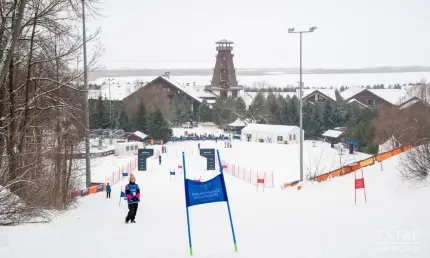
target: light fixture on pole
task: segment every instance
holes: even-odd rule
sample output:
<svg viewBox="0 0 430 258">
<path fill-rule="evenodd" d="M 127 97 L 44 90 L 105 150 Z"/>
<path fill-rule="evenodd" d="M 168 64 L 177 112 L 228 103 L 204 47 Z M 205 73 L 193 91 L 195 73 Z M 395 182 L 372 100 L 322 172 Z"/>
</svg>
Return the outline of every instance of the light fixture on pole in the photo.
<svg viewBox="0 0 430 258">
<path fill-rule="evenodd" d="M 111 90 L 111 82 L 114 82 L 114 79 L 113 78 L 109 78 L 108 80 L 107 78 L 109 90 L 109 121 L 110 127 L 112 130 L 112 107 Z"/>
<path fill-rule="evenodd" d="M 85 135 L 85 149 L 86 171 L 86 187 L 90 187 L 91 183 L 91 176 L 90 155 L 90 147 L 89 132 L 90 128 L 89 121 L 89 114 L 88 91 L 88 80 L 87 76 L 88 71 L 87 62 L 86 39 L 86 34 L 85 11 L 85 0 L 82 0 L 82 14 L 83 36 L 83 44 L 84 66 L 84 98 L 83 102 L 84 106 L 84 113 Z"/>
<path fill-rule="evenodd" d="M 300 181 L 303 181 L 303 138 L 304 136 L 303 129 L 302 105 L 303 106 L 302 100 L 303 92 L 302 71 L 302 34 L 304 33 L 308 33 L 313 32 L 318 28 L 314 26 L 310 28 L 308 29 L 310 30 L 302 31 L 295 31 L 295 28 L 290 28 L 288 29 L 288 33 L 299 33 L 300 35 L 300 82 L 299 89 L 299 103 L 300 133 Z"/>
</svg>

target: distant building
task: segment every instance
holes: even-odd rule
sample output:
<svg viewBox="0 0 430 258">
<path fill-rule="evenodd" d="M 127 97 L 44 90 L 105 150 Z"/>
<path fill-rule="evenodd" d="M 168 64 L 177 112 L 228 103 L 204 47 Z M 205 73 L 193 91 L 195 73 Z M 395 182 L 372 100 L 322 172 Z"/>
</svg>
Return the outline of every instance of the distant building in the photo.
<svg viewBox="0 0 430 258">
<path fill-rule="evenodd" d="M 236 76 L 236 71 L 234 66 L 233 61 L 234 54 L 232 54 L 233 47 L 231 46 L 235 43 L 224 39 L 216 42 L 217 45 L 216 50 L 219 52 L 216 56 L 216 62 L 212 78 L 211 84 L 205 87 L 206 90 L 212 92 L 220 97 L 230 97 L 237 98 L 241 93 L 243 86 L 239 85 Z"/>
<path fill-rule="evenodd" d="M 130 142 L 134 141 L 137 142 L 143 142 L 148 136 L 142 132 L 138 131 L 135 132 L 127 136 L 127 140 Z"/>
<path fill-rule="evenodd" d="M 331 144 L 333 148 L 333 146 L 334 144 L 342 141 L 345 134 L 345 132 L 338 130 L 333 130 L 331 129 L 322 134 L 322 136 L 326 138 Z"/>
<path fill-rule="evenodd" d="M 406 95 L 406 89 L 369 89 L 365 88 L 351 87 L 342 92 L 341 91 L 341 95 L 345 101 L 351 104 L 356 105 L 361 108 L 366 107 L 375 107 L 379 108 L 388 107 L 395 107 L 401 105 Z"/>
<path fill-rule="evenodd" d="M 303 98 L 302 96 L 303 101 L 307 101 L 316 104 L 335 103 L 336 101 L 335 89 L 307 89 L 303 90 Z M 300 88 L 295 91 L 297 92 L 297 96 L 299 96 Z"/>
<path fill-rule="evenodd" d="M 276 143 L 298 143 L 300 138 L 300 128 L 297 126 L 275 125 L 267 124 L 258 124 L 252 123 L 247 125 L 243 128 L 241 132 L 242 136 L 241 137 L 243 141 L 261 142 Z"/>
</svg>

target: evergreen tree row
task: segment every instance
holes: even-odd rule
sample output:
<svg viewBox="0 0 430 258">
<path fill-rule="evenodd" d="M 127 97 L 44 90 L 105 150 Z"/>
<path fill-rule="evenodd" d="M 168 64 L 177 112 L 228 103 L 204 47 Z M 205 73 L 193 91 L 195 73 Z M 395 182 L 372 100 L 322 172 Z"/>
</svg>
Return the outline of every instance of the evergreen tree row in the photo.
<svg viewBox="0 0 430 258">
<path fill-rule="evenodd" d="M 166 141 L 173 135 L 169 124 L 162 113 L 159 108 L 152 109 L 148 109 L 143 102 L 140 103 L 136 112 L 134 120 L 129 120 L 123 107 L 122 102 L 118 101 L 110 101 L 106 99 L 104 100 L 100 97 L 96 100 L 90 100 L 90 129 L 122 129 L 127 132 L 141 131 L 154 139 L 162 139 Z M 110 109 L 112 104 L 112 116 Z"/>
</svg>

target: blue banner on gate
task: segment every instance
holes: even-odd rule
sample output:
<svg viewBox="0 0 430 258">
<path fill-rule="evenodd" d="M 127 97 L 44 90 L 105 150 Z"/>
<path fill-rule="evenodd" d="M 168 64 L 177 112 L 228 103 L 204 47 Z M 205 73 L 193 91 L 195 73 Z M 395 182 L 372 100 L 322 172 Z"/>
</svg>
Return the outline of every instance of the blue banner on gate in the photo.
<svg viewBox="0 0 430 258">
<path fill-rule="evenodd" d="M 209 181 L 203 182 L 197 182 L 193 180 L 186 179 L 185 183 L 186 201 L 186 207 L 208 203 L 217 202 L 228 201 L 226 191 L 223 175 L 224 174 L 220 174 Z"/>
</svg>

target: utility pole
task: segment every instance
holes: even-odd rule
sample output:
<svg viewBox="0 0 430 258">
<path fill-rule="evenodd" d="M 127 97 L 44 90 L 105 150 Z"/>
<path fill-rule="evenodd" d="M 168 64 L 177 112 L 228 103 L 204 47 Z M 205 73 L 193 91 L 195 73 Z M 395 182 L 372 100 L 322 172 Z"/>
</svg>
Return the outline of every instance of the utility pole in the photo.
<svg viewBox="0 0 430 258">
<path fill-rule="evenodd" d="M 85 0 L 82 0 L 82 12 L 83 34 L 83 44 L 84 66 L 84 107 L 85 133 L 85 149 L 86 171 L 86 187 L 91 187 L 91 174 L 90 161 L 91 163 L 90 156 L 90 141 L 89 136 L 90 138 L 89 132 L 90 128 L 89 119 L 89 114 L 88 91 L 88 81 L 87 74 L 88 70 L 87 63 L 86 38 L 86 34 L 85 11 Z"/>
<path fill-rule="evenodd" d="M 110 119 L 109 121 L 110 125 L 110 129 L 113 129 L 112 122 L 112 107 L 111 90 L 111 82 L 115 81 L 114 80 L 113 78 L 109 78 L 108 80 L 107 78 L 109 90 L 109 105 Z"/>
<path fill-rule="evenodd" d="M 299 33 L 300 35 L 300 74 L 299 103 L 299 113 L 300 123 L 299 121 L 300 127 L 300 181 L 303 181 L 303 143 L 304 139 L 303 126 L 303 118 L 302 114 L 303 102 L 302 98 L 303 96 L 303 92 L 302 71 L 302 34 L 304 33 L 308 33 L 313 32 L 318 28 L 316 27 L 311 27 L 309 30 L 305 31 L 295 31 L 295 29 L 294 28 L 290 28 L 288 29 L 288 33 Z"/>
</svg>

